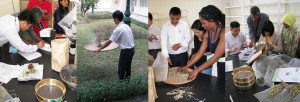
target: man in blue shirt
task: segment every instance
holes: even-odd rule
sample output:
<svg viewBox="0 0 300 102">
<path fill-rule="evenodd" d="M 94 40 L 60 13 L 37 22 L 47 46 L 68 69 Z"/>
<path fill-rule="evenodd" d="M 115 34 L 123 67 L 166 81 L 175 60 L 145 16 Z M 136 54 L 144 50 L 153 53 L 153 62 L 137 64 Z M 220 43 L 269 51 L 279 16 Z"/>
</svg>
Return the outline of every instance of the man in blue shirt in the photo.
<svg viewBox="0 0 300 102">
<path fill-rule="evenodd" d="M 255 43 L 259 40 L 260 35 L 261 35 L 264 22 L 269 20 L 269 16 L 268 15 L 264 13 L 260 13 L 260 9 L 256 6 L 252 6 L 254 7 L 251 7 L 250 11 L 251 15 L 248 16 L 247 21 L 249 32 L 249 37 L 251 41 L 249 45 L 250 48 L 252 48 Z"/>
</svg>

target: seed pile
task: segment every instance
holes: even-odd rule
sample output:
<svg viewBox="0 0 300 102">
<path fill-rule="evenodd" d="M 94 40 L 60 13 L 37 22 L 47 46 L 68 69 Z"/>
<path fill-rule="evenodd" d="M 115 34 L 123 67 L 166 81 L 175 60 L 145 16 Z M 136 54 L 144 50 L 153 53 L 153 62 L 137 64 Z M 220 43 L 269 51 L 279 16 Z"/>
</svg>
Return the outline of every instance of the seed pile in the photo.
<svg viewBox="0 0 300 102">
<path fill-rule="evenodd" d="M 171 68 L 168 70 L 167 79 L 165 82 L 168 83 L 173 83 L 175 84 L 188 82 L 190 80 L 187 80 L 188 76 L 189 76 L 189 72 L 188 71 L 184 71 L 180 73 L 181 72 L 177 72 L 178 67 L 174 67 L 176 68 Z"/>
<path fill-rule="evenodd" d="M 294 86 L 291 91 L 290 94 L 289 100 L 291 101 L 294 97 L 298 95 L 300 91 L 300 84 L 298 84 Z"/>
<path fill-rule="evenodd" d="M 184 98 L 182 97 L 186 94 L 191 95 L 195 94 L 194 93 L 187 91 L 193 87 L 180 87 L 178 88 L 177 88 L 167 93 L 167 95 L 175 95 L 174 98 L 174 100 L 178 100 L 182 98 Z"/>
<path fill-rule="evenodd" d="M 269 93 L 269 97 L 272 98 L 283 90 L 283 86 L 275 85 L 275 86 L 271 88 Z"/>
</svg>

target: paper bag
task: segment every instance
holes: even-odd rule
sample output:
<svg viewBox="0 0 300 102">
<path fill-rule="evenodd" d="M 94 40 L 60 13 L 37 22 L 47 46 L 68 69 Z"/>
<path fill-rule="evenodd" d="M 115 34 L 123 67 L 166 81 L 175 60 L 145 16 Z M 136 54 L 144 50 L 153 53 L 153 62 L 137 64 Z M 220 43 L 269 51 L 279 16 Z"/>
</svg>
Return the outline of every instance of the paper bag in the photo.
<svg viewBox="0 0 300 102">
<path fill-rule="evenodd" d="M 257 52 L 255 52 L 253 56 L 246 62 L 248 65 L 252 65 L 254 61 L 263 56 L 266 56 L 267 55 L 267 51 L 265 46 L 264 48 Z"/>
<path fill-rule="evenodd" d="M 58 72 L 60 72 L 63 67 L 69 64 L 69 52 L 70 40 L 67 38 L 63 39 L 56 39 L 51 41 L 52 50 L 51 55 L 52 56 L 51 59 L 52 69 Z"/>
<path fill-rule="evenodd" d="M 148 67 L 148 101 L 151 102 L 155 102 L 155 99 L 158 98 L 155 85 L 154 78 L 153 68 L 152 67 Z"/>
</svg>

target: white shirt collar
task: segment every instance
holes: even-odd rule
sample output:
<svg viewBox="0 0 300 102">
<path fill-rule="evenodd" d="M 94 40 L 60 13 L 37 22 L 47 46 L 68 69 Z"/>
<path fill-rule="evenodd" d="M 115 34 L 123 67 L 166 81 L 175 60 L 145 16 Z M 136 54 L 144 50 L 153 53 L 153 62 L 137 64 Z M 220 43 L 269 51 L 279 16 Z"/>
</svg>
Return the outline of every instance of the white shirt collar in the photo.
<svg viewBox="0 0 300 102">
<path fill-rule="evenodd" d="M 117 26 L 119 26 L 126 23 L 122 22 L 124 21 L 120 22 Z"/>
<path fill-rule="evenodd" d="M 150 27 L 147 29 L 151 29 L 154 25 L 153 22 Z"/>
<path fill-rule="evenodd" d="M 231 30 L 230 33 L 232 40 L 234 38 L 238 38 L 240 35 L 240 31 L 239 34 L 235 37 L 233 36 Z"/>
<path fill-rule="evenodd" d="M 169 21 L 169 26 L 175 27 L 176 27 L 181 24 L 182 20 L 179 20 L 177 25 L 175 26 L 170 22 L 172 21 Z"/>
</svg>

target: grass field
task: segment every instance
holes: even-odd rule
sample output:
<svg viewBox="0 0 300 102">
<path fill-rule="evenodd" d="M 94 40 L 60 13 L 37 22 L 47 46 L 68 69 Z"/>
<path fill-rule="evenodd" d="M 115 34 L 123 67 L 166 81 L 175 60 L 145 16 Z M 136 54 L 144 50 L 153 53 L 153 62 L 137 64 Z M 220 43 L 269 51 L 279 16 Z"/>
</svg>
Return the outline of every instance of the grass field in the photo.
<svg viewBox="0 0 300 102">
<path fill-rule="evenodd" d="M 115 50 L 97 53 L 92 52 L 84 49 L 84 45 L 90 42 L 95 41 L 95 37 L 93 33 L 93 29 L 97 28 L 97 26 L 105 24 L 109 25 L 114 23 L 112 19 L 89 19 L 89 22 L 78 24 L 77 29 L 78 32 L 77 37 L 77 44 L 78 52 L 77 50 L 78 58 L 78 65 L 77 63 L 78 70 L 77 74 L 78 84 L 77 94 L 80 96 L 80 100 L 89 101 L 100 101 L 107 100 L 111 101 L 116 100 L 121 100 L 141 95 L 147 94 L 147 62 L 148 52 L 147 47 L 147 38 L 141 38 L 135 39 L 135 52 L 132 63 L 132 75 L 130 81 L 120 81 L 118 78 L 118 61 L 120 52 L 120 48 L 115 49 Z M 141 30 L 146 32 L 147 30 L 141 27 L 131 24 L 131 27 L 136 29 Z M 146 34 L 140 34 L 143 35 L 148 35 Z"/>
</svg>

